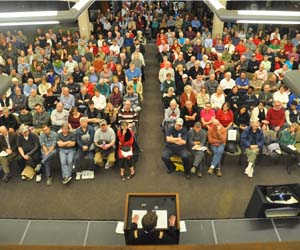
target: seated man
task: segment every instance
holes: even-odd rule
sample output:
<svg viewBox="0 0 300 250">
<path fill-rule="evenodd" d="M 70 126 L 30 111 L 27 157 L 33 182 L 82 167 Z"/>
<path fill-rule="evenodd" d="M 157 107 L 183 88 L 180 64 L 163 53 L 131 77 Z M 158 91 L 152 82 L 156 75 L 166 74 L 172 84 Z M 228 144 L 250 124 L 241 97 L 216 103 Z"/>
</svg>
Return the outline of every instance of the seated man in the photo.
<svg viewBox="0 0 300 250">
<path fill-rule="evenodd" d="M 108 169 L 113 166 L 113 165 L 115 161 L 115 146 L 116 136 L 114 130 L 106 124 L 108 123 L 104 119 L 100 121 L 100 126 L 95 133 L 94 137 L 94 141 L 96 148 L 95 160 L 95 164 L 102 168 L 104 165 L 103 161 L 106 157 L 107 161 L 105 165 L 105 169 Z"/>
<path fill-rule="evenodd" d="M 2 112 L 3 114 L 0 118 L 0 126 L 5 126 L 9 132 L 16 132 L 19 127 L 16 117 L 12 114 L 11 113 L 8 108 L 4 108 Z"/>
<path fill-rule="evenodd" d="M 84 113 L 88 105 L 88 102 L 93 98 L 88 94 L 87 89 L 85 86 L 82 86 L 80 89 L 80 93 L 76 94 L 75 97 L 75 104 L 78 108 L 80 113 Z"/>
<path fill-rule="evenodd" d="M 59 155 L 61 166 L 63 179 L 62 184 L 66 184 L 70 182 L 72 178 L 72 169 L 74 161 L 74 157 L 76 152 L 76 147 L 75 134 L 69 130 L 69 128 L 68 123 L 64 123 L 61 127 L 62 132 L 59 133 L 57 137 L 57 143 L 59 150 Z"/>
<path fill-rule="evenodd" d="M 2 179 L 6 184 L 8 182 L 10 177 L 11 177 L 11 166 L 13 162 L 17 158 L 18 154 L 17 147 L 17 134 L 14 132 L 9 132 L 5 126 L 1 126 L 0 129 L 0 134 L 1 132 L 0 139 L 0 148 L 8 154 L 5 156 L 1 156 L 0 159 L 0 164 L 4 172 L 4 175 Z"/>
<path fill-rule="evenodd" d="M 227 135 L 227 131 L 220 123 L 217 119 L 213 119 L 212 126 L 208 127 L 208 142 L 210 147 L 213 152 L 213 157 L 210 168 L 208 170 L 208 174 L 212 175 L 214 173 L 215 169 L 217 169 L 217 173 L 216 173 L 218 177 L 222 177 L 222 173 L 220 163 L 221 159 L 223 155 L 226 142 Z"/>
<path fill-rule="evenodd" d="M 184 168 L 185 174 L 186 179 L 190 179 L 190 166 L 189 157 L 187 151 L 186 142 L 187 144 L 187 136 L 188 136 L 187 132 L 185 128 L 183 128 L 183 119 L 179 118 L 175 121 L 175 125 L 169 128 L 166 132 L 166 143 L 162 156 L 162 160 L 167 168 L 167 172 L 168 174 L 172 173 L 175 169 L 175 167 L 173 163 L 170 158 L 175 155 L 179 156 L 182 159 Z"/>
<path fill-rule="evenodd" d="M 181 110 L 180 115 L 184 122 L 184 127 L 188 130 L 193 127 L 196 121 L 200 121 L 200 112 L 197 106 L 192 104 L 192 101 L 190 100 L 186 100 L 185 105 Z"/>
<path fill-rule="evenodd" d="M 88 102 L 88 107 L 85 111 L 84 116 L 88 118 L 88 124 L 91 126 L 93 126 L 95 131 L 99 128 L 99 124 L 100 120 L 104 118 L 104 116 L 105 116 L 103 111 L 99 111 L 99 110 L 95 108 L 94 102 L 92 100 Z"/>
<path fill-rule="evenodd" d="M 273 130 L 276 132 L 278 132 L 280 130 L 285 128 L 285 113 L 283 109 L 282 110 L 281 102 L 279 101 L 274 101 L 273 107 L 268 110 L 266 118 L 266 121 L 263 121 L 263 122 L 268 124 L 269 125 L 269 129 Z"/>
<path fill-rule="evenodd" d="M 127 94 L 125 96 L 124 94 L 123 100 L 124 102 L 128 100 L 129 102 L 130 100 L 131 106 L 135 112 L 137 112 L 141 111 L 141 107 L 139 102 L 139 98 L 138 94 L 134 93 L 134 89 L 133 85 L 129 85 L 126 90 L 127 90 Z"/>
<path fill-rule="evenodd" d="M 33 123 L 34 129 L 31 131 L 39 135 L 40 134 L 42 130 L 42 126 L 45 124 L 49 124 L 50 120 L 50 118 L 49 113 L 45 111 L 41 104 L 36 104 L 35 107 L 35 112 L 33 116 Z"/>
<path fill-rule="evenodd" d="M 40 168 L 40 166 L 36 166 L 40 163 L 41 154 L 40 153 L 40 147 L 39 140 L 38 136 L 34 133 L 29 132 L 29 127 L 26 125 L 21 125 L 19 129 L 20 134 L 19 134 L 17 139 L 17 143 L 19 154 L 20 161 L 19 161 L 23 168 L 22 169 L 27 166 L 31 167 L 32 168 L 36 168 L 36 172 L 38 173 L 36 176 L 36 181 L 39 182 L 41 181 L 41 174 L 39 174 Z M 22 180 L 27 178 L 24 178 L 22 175 Z"/>
<path fill-rule="evenodd" d="M 62 124 L 63 124 L 68 122 L 69 112 L 63 108 L 63 104 L 60 102 L 59 101 L 56 105 L 56 109 L 52 111 L 51 115 L 51 119 L 52 129 L 56 131 L 57 131 L 61 128 Z"/>
<path fill-rule="evenodd" d="M 51 168 L 51 161 L 57 157 L 56 144 L 57 140 L 57 136 L 56 132 L 52 131 L 49 125 L 45 124 L 44 126 L 43 124 L 41 135 L 40 133 L 39 139 L 41 147 L 42 159 L 41 164 L 44 166 L 47 180 L 47 185 L 51 185 L 52 183 Z"/>
<path fill-rule="evenodd" d="M 188 131 L 188 142 L 190 150 L 193 156 L 194 157 L 191 171 L 192 173 L 196 173 L 197 171 L 197 177 L 202 177 L 202 172 L 203 168 L 202 161 L 204 157 L 204 151 L 199 149 L 202 147 L 206 145 L 207 137 L 207 135 L 205 131 L 201 128 L 201 124 L 200 122 L 196 122 L 193 128 Z"/>
<path fill-rule="evenodd" d="M 177 244 L 177 239 L 175 231 L 176 216 L 171 215 L 169 219 L 169 227 L 167 231 L 161 231 L 156 229 L 157 221 L 158 218 L 155 212 L 151 211 L 144 215 L 142 219 L 142 223 L 143 229 L 138 229 L 138 223 L 139 219 L 140 219 L 138 215 L 133 215 L 130 234 L 129 237 L 129 244 L 136 245 L 151 245 L 172 244 Z"/>
<path fill-rule="evenodd" d="M 94 169 L 94 149 L 93 151 L 94 143 L 93 145 L 94 139 L 94 131 L 93 127 L 88 125 L 88 118 L 86 117 L 81 117 L 80 120 L 80 126 L 76 131 L 76 135 L 77 151 L 75 157 L 75 161 L 76 180 L 80 180 L 81 178 L 81 169 L 80 164 L 83 158 L 87 155 L 88 155 L 89 161 L 88 169 L 93 171 Z"/>
<path fill-rule="evenodd" d="M 253 176 L 254 169 L 255 163 L 257 156 L 261 151 L 264 144 L 264 137 L 263 133 L 259 127 L 259 121 L 254 120 L 256 121 L 251 121 L 250 126 L 246 128 L 243 132 L 241 136 L 241 146 L 245 152 L 245 153 L 247 157 L 248 166 L 245 170 L 245 174 L 250 178 L 254 177 Z"/>
</svg>

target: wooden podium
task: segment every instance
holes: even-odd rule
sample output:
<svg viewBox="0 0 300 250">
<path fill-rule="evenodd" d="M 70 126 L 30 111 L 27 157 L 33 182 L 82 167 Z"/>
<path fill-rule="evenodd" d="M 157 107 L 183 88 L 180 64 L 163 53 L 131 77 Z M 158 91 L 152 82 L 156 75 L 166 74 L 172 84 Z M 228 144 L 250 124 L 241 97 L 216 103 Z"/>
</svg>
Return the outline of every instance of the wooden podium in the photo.
<svg viewBox="0 0 300 250">
<path fill-rule="evenodd" d="M 167 210 L 167 218 L 169 218 L 171 214 L 176 216 L 175 230 L 177 237 L 177 245 L 179 241 L 180 231 L 180 219 L 179 202 L 179 198 L 178 193 L 127 193 L 126 198 L 125 208 L 124 225 L 124 232 L 126 244 L 129 244 L 128 239 L 129 234 L 133 215 L 132 212 L 134 210 L 145 210 L 149 211 L 162 210 Z M 167 228 L 156 228 L 162 230 L 167 230 Z"/>
</svg>

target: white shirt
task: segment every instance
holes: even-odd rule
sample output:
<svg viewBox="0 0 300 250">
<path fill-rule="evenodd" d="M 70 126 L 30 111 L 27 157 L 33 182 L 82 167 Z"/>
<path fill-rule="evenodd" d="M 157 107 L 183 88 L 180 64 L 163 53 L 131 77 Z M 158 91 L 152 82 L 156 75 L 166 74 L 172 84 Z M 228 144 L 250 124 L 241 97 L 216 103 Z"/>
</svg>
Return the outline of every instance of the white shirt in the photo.
<svg viewBox="0 0 300 250">
<path fill-rule="evenodd" d="M 106 106 L 106 99 L 104 95 L 100 94 L 99 97 L 95 96 L 92 97 L 92 99 L 94 103 L 96 109 L 101 110 L 105 108 Z"/>
<path fill-rule="evenodd" d="M 234 87 L 236 85 L 234 80 L 231 78 L 229 81 L 225 78 L 220 81 L 220 86 L 224 89 L 222 90 L 228 89 L 232 89 L 232 87 Z"/>
<path fill-rule="evenodd" d="M 287 108 L 287 104 L 289 101 L 289 97 L 287 93 L 285 92 L 281 93 L 279 90 L 277 91 L 273 94 L 273 100 L 276 101 L 280 101 L 282 105 L 283 108 Z"/>
</svg>

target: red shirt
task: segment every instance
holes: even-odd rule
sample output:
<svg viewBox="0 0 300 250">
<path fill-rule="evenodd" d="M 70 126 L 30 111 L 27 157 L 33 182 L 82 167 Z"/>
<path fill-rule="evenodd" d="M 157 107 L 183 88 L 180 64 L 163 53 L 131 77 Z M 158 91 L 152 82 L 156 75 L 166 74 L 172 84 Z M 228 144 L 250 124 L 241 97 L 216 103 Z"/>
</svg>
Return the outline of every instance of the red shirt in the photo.
<svg viewBox="0 0 300 250">
<path fill-rule="evenodd" d="M 284 125 L 285 121 L 285 114 L 283 109 L 277 110 L 273 109 L 275 108 L 270 108 L 267 113 L 266 120 L 268 121 L 270 126 L 273 127 L 277 126 L 282 127 Z"/>
<path fill-rule="evenodd" d="M 241 55 L 246 51 L 246 49 L 245 45 L 241 44 L 243 45 L 238 44 L 235 48 L 235 50 L 239 52 L 240 56 Z"/>
<path fill-rule="evenodd" d="M 222 109 L 219 109 L 216 114 L 216 119 L 220 121 L 221 124 L 225 127 L 227 127 L 232 121 L 233 123 L 234 117 L 233 112 L 231 110 L 227 110 L 229 111 L 225 113 Z"/>
<path fill-rule="evenodd" d="M 89 84 L 85 84 L 83 85 L 87 88 L 87 92 L 92 98 L 94 95 L 94 85 L 91 83 L 87 83 Z"/>
<path fill-rule="evenodd" d="M 215 70 L 218 69 L 223 65 L 225 64 L 223 63 L 225 62 L 216 60 L 215 62 L 214 60 L 214 65 L 213 66 Z"/>
</svg>

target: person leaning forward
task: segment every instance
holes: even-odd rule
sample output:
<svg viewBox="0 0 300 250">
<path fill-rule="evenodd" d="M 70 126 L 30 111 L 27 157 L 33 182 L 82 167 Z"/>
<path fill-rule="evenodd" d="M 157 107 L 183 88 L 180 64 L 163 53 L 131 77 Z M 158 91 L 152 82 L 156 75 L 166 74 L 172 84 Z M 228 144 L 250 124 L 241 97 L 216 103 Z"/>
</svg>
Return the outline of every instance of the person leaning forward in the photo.
<svg viewBox="0 0 300 250">
<path fill-rule="evenodd" d="M 178 118 L 175 123 L 174 126 L 170 127 L 166 132 L 166 145 L 164 149 L 162 154 L 162 158 L 161 158 L 167 168 L 167 173 L 169 174 L 175 170 L 175 167 L 173 163 L 170 158 L 175 155 L 179 156 L 182 159 L 184 168 L 185 175 L 186 179 L 190 179 L 190 165 L 189 156 L 187 150 L 187 142 L 188 134 L 185 128 L 183 128 L 183 124 L 184 122 L 182 118 Z"/>
<path fill-rule="evenodd" d="M 172 215 L 169 218 L 169 225 L 168 230 L 164 230 L 164 231 L 156 229 L 157 221 L 158 218 L 156 213 L 151 211 L 144 215 L 142 219 L 142 224 L 143 228 L 138 230 L 138 226 L 139 216 L 137 215 L 133 215 L 130 233 L 129 236 L 129 240 L 128 244 L 137 245 L 152 245 L 173 244 L 177 244 L 177 239 L 175 229 L 176 216 Z"/>
<path fill-rule="evenodd" d="M 1 150 L 6 152 L 8 154 L 5 156 L 0 156 L 0 165 L 1 165 L 4 172 L 4 175 L 2 179 L 6 184 L 8 182 L 10 177 L 11 177 L 11 167 L 12 163 L 14 163 L 18 155 L 17 140 L 17 134 L 14 132 L 8 132 L 7 128 L 5 126 L 1 126 L 0 129 L 0 134 L 1 132 L 0 139 L 0 146 Z"/>
</svg>

